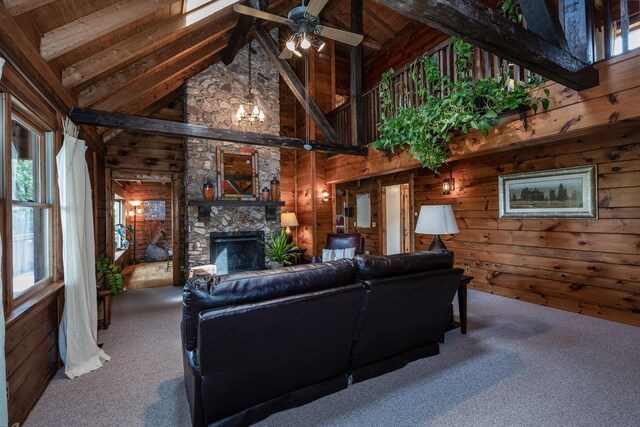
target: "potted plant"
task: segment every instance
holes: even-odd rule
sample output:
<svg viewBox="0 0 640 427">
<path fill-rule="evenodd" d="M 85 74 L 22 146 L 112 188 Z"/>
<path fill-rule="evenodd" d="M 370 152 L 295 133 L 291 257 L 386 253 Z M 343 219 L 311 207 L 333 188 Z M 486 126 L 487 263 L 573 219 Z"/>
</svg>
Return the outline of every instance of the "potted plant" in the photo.
<svg viewBox="0 0 640 427">
<path fill-rule="evenodd" d="M 287 243 L 287 236 L 284 229 L 282 229 L 279 235 L 275 234 L 271 235 L 266 241 L 262 242 L 266 248 L 266 257 L 270 260 L 272 268 L 280 268 L 284 266 L 291 265 L 291 261 L 290 260 L 294 252 L 298 250 L 294 243 Z"/>
<path fill-rule="evenodd" d="M 101 258 L 96 261 L 96 271 L 104 273 L 105 277 L 105 283 L 109 286 L 112 295 L 116 295 L 124 291 L 123 278 L 121 274 L 118 266 L 110 262 L 110 261 L 106 256 L 102 256 Z"/>
</svg>

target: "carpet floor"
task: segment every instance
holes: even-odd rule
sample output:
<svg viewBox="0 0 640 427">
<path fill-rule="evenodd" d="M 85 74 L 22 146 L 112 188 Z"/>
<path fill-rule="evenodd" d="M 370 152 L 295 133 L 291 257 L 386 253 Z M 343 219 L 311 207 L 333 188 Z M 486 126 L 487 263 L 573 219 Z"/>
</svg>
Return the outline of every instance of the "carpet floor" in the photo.
<svg viewBox="0 0 640 427">
<path fill-rule="evenodd" d="M 261 422 L 262 426 L 602 426 L 636 426 L 640 417 L 640 328 L 615 323 L 478 292 L 469 291 L 469 333 L 463 337 L 457 329 L 448 333 L 440 355 L 415 362 L 397 371 L 353 386 L 304 406 L 276 414 Z M 179 326 L 181 293 L 179 288 L 167 287 L 130 291 L 114 299 L 112 327 L 99 333 L 104 350 L 113 358 L 103 368 L 73 380 L 66 379 L 60 371 L 26 421 L 26 427 L 89 426 L 189 426 L 188 406 L 182 380 Z"/>
</svg>

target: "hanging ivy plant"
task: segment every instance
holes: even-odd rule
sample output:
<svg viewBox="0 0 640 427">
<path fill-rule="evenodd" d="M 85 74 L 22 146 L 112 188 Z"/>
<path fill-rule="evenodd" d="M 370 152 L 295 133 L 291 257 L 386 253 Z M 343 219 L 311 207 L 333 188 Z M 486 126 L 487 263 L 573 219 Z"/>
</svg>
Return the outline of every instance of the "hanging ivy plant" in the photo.
<svg viewBox="0 0 640 427">
<path fill-rule="evenodd" d="M 379 91 L 381 122 L 377 125 L 381 137 L 373 143 L 376 148 L 391 152 L 399 148 L 405 150 L 425 167 L 436 172 L 449 159 L 446 147 L 453 133 L 461 132 L 466 133 L 471 129 L 478 129 L 486 136 L 489 130 L 498 124 L 499 114 L 509 110 L 533 108 L 536 112 L 540 102 L 546 111 L 548 104 L 549 89 L 538 87 L 544 81 L 536 75 L 527 82 L 513 82 L 509 69 L 502 70 L 500 78 L 489 77 L 477 80 L 472 80 L 473 64 L 473 46 L 455 38 L 452 43 L 456 55 L 454 80 L 441 73 L 437 56 L 420 58 L 410 65 L 410 75 L 417 95 L 425 101 L 419 106 L 410 106 L 407 93 L 396 94 L 392 89 L 394 69 L 390 69 L 382 75 Z M 425 77 L 418 78 L 421 71 Z M 394 115 L 394 105 L 398 106 Z"/>
</svg>

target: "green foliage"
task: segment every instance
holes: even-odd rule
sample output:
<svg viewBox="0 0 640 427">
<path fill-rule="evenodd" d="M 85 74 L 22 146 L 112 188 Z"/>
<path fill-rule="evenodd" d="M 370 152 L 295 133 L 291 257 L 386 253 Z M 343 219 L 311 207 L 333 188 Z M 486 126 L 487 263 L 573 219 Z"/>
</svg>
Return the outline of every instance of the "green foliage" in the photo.
<svg viewBox="0 0 640 427">
<path fill-rule="evenodd" d="M 106 284 L 110 287 L 112 295 L 116 295 L 122 293 L 124 290 L 123 283 L 123 279 L 119 269 L 115 264 L 111 263 L 109 259 L 105 255 L 96 261 L 96 270 L 105 274 Z"/>
<path fill-rule="evenodd" d="M 16 196 L 16 200 L 25 201 L 34 201 L 34 182 L 33 169 L 34 165 L 32 160 L 26 160 L 18 159 L 16 163 L 16 168 L 14 177 L 15 181 Z"/>
<path fill-rule="evenodd" d="M 516 23 L 521 24 L 523 20 L 523 15 L 517 1 L 511 0 L 503 0 L 498 6 L 500 10 L 504 15 L 508 19 Z"/>
<path fill-rule="evenodd" d="M 283 265 L 291 265 L 290 259 L 291 259 L 293 253 L 298 250 L 294 243 L 287 243 L 287 236 L 283 228 L 279 235 L 273 234 L 265 242 L 261 242 L 266 246 L 266 254 L 269 260 L 273 262 L 277 262 Z"/>
<path fill-rule="evenodd" d="M 437 172 L 438 168 L 447 162 L 448 156 L 446 147 L 453 133 L 459 132 L 468 133 L 470 129 L 478 129 L 485 135 L 498 124 L 499 114 L 506 111 L 524 108 L 532 108 L 537 111 L 539 100 L 546 111 L 549 105 L 549 90 L 544 88 L 534 89 L 544 81 L 535 75 L 527 83 L 517 82 L 510 85 L 510 78 L 508 70 L 503 70 L 500 78 L 489 77 L 472 81 L 473 61 L 473 46 L 454 38 L 452 47 L 456 54 L 455 69 L 455 79 L 441 74 L 437 56 L 418 58 L 410 67 L 410 75 L 417 93 L 424 101 L 420 106 L 413 106 L 408 103 L 406 94 L 402 94 L 405 100 L 398 101 L 398 111 L 393 115 L 394 95 L 392 88 L 393 68 L 384 73 L 380 85 L 380 99 L 381 121 L 377 126 L 381 137 L 373 143 L 376 148 L 388 151 L 404 149 L 425 167 Z M 424 74 L 424 79 L 417 78 L 420 70 Z"/>
</svg>

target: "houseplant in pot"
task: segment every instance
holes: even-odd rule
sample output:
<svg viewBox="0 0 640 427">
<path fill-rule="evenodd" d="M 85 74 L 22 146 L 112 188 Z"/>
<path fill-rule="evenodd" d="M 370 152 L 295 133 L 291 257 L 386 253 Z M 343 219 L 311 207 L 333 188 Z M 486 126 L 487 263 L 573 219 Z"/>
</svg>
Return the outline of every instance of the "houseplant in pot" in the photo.
<svg viewBox="0 0 640 427">
<path fill-rule="evenodd" d="M 282 268 L 280 267 L 291 265 L 291 258 L 293 253 L 298 250 L 294 243 L 287 243 L 287 236 L 283 228 L 280 233 L 271 235 L 266 241 L 262 242 L 265 246 L 266 250 L 266 255 L 270 262 L 272 268 Z"/>
</svg>

